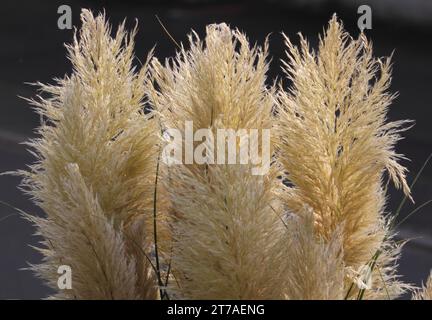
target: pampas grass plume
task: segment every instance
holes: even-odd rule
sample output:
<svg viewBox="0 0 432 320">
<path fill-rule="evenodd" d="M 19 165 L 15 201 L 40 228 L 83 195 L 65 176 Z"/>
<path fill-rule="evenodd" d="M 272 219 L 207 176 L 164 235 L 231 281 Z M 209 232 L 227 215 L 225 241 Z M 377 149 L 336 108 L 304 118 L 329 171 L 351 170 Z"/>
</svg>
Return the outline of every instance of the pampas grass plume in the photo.
<svg viewBox="0 0 432 320">
<path fill-rule="evenodd" d="M 335 231 L 343 225 L 342 234 L 343 261 L 346 267 L 358 270 L 369 264 L 374 254 L 380 249 L 379 265 L 382 275 L 375 270 L 373 289 L 367 291 L 368 297 L 384 297 L 388 292 L 393 298 L 403 292 L 403 287 L 395 278 L 395 262 L 399 248 L 388 241 L 391 236 L 384 214 L 385 196 L 383 181 L 385 171 L 397 188 L 401 188 L 409 197 L 410 191 L 405 178 L 406 170 L 398 161 L 404 157 L 394 151 L 395 144 L 400 138 L 400 132 L 407 130 L 408 121 L 387 122 L 387 109 L 396 95 L 389 93 L 391 74 L 390 58 L 382 60 L 372 57 L 372 47 L 363 34 L 355 41 L 344 31 L 341 23 L 333 16 L 324 35 L 320 38 L 318 51 L 311 50 L 307 40 L 300 36 L 300 49 L 285 36 L 288 59 L 284 64 L 287 77 L 292 81 L 292 86 L 287 92 L 281 87 L 278 93 L 277 124 L 277 143 L 280 162 L 291 185 L 283 196 L 284 203 L 290 211 L 301 214 L 305 205 L 312 210 L 315 218 L 315 233 L 329 242 Z M 353 282 L 347 280 L 346 292 Z"/>
<path fill-rule="evenodd" d="M 227 165 L 221 164 L 199 165 L 195 163 L 167 167 L 166 184 L 176 216 L 173 226 L 174 252 L 172 266 L 179 284 L 173 282 L 169 289 L 177 297 L 185 299 L 270 299 L 283 297 L 283 289 L 280 285 L 283 269 L 277 259 L 283 259 L 279 237 L 284 228 L 270 207 L 276 186 L 275 172 L 271 170 L 267 175 L 255 176 L 251 174 L 251 166 L 246 164 Z M 209 128 L 215 133 L 217 129 L 271 129 L 272 91 L 267 89 L 265 83 L 267 68 L 267 47 L 251 47 L 245 35 L 223 24 L 207 26 L 205 41 L 201 41 L 195 32 L 189 37 L 190 49 L 182 47 L 174 60 L 167 60 L 165 66 L 155 59 L 152 65 L 155 84 L 150 93 L 150 100 L 160 114 L 164 128 L 175 128 L 183 132 L 185 120 L 193 121 L 194 129 Z"/>
<path fill-rule="evenodd" d="M 89 10 L 83 10 L 81 15 L 82 25 L 80 32 L 67 48 L 73 67 L 72 75 L 58 80 L 56 85 L 40 85 L 40 89 L 48 98 L 41 97 L 31 101 L 43 120 L 38 130 L 40 137 L 29 143 L 38 161 L 27 172 L 19 172 L 24 176 L 23 187 L 44 211 L 45 217 L 27 216 L 36 225 L 38 234 L 43 238 L 39 251 L 44 255 L 42 263 L 31 268 L 58 293 L 53 297 L 84 299 L 153 299 L 158 297 L 158 291 L 151 265 L 144 255 L 152 250 L 152 234 L 148 226 L 152 213 L 153 183 L 155 178 L 157 153 L 156 124 L 150 115 L 144 115 L 144 86 L 148 72 L 146 63 L 137 74 L 133 65 L 133 39 L 136 29 L 130 34 L 125 33 L 124 24 L 120 25 L 114 37 L 104 15 L 93 16 Z M 57 268 L 61 265 L 69 265 L 72 270 L 72 289 L 60 291 L 57 286 Z"/>
</svg>

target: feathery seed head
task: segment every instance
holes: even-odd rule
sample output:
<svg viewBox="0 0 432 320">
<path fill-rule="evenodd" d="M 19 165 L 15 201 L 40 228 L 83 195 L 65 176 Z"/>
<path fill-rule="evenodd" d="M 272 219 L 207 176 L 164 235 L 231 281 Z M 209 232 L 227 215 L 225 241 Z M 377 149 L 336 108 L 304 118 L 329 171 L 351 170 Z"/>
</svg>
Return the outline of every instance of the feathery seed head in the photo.
<svg viewBox="0 0 432 320">
<path fill-rule="evenodd" d="M 284 64 L 287 76 L 292 82 L 292 89 L 288 92 L 280 88 L 278 93 L 277 146 L 281 163 L 292 186 L 284 196 L 287 207 L 294 212 L 301 213 L 305 204 L 311 208 L 315 216 L 315 229 L 317 234 L 329 240 L 339 225 L 345 225 L 342 233 L 343 241 L 344 263 L 349 267 L 357 269 L 367 264 L 373 255 L 381 246 L 387 231 L 383 218 L 385 196 L 382 184 L 383 175 L 386 171 L 397 187 L 401 187 L 408 196 L 410 191 L 405 179 L 406 169 L 398 163 L 402 156 L 393 151 L 395 144 L 400 138 L 400 132 L 407 129 L 407 121 L 387 122 L 387 110 L 395 95 L 388 92 L 391 78 L 390 59 L 381 60 L 372 57 L 372 47 L 363 34 L 357 40 L 351 39 L 335 16 L 331 20 L 324 36 L 320 38 L 318 51 L 311 50 L 307 41 L 300 35 L 300 48 L 294 45 L 285 37 L 288 59 Z"/>
<path fill-rule="evenodd" d="M 284 231 L 281 222 L 271 208 L 276 187 L 276 176 L 274 168 L 267 175 L 259 176 L 251 175 L 251 164 L 193 164 L 173 165 L 167 168 L 165 182 L 177 217 L 173 224 L 174 251 L 173 268 L 180 286 L 173 284 L 169 289 L 178 297 L 190 299 L 250 299 L 281 298 L 283 289 L 279 284 L 283 270 L 277 259 L 283 259 L 279 234 Z M 217 129 L 271 129 L 272 92 L 265 85 L 267 66 L 267 43 L 263 48 L 250 46 L 245 36 L 237 30 L 233 30 L 224 24 L 207 26 L 205 43 L 194 33 L 189 37 L 190 47 L 187 51 L 183 46 L 174 60 L 167 61 L 164 66 L 154 58 L 152 65 L 154 83 L 150 90 L 150 100 L 161 115 L 163 129 L 175 128 L 181 131 L 183 138 L 181 145 L 185 144 L 184 122 L 191 121 L 195 130 L 203 128 L 209 129 L 216 133 Z"/>
<path fill-rule="evenodd" d="M 37 162 L 24 174 L 23 186 L 45 212 L 46 218 L 31 218 L 35 223 L 43 240 L 44 262 L 32 268 L 45 279 L 56 291 L 57 267 L 64 264 L 72 266 L 72 289 L 65 294 L 75 298 L 100 299 L 157 298 L 157 292 L 149 264 L 142 253 L 138 253 L 133 243 L 138 243 L 145 250 L 149 251 L 151 234 L 146 231 L 146 217 L 151 217 L 152 194 L 157 152 L 156 124 L 151 117 L 143 113 L 145 80 L 147 76 L 147 62 L 137 74 L 133 65 L 133 39 L 136 29 L 130 34 L 125 33 L 124 22 L 118 29 L 115 36 L 111 37 L 111 29 L 103 14 L 94 17 L 90 11 L 84 9 L 81 14 L 82 26 L 80 32 L 75 35 L 73 44 L 66 46 L 73 66 L 72 75 L 58 80 L 56 85 L 40 85 L 41 90 L 50 97 L 31 101 L 44 120 L 38 130 L 40 137 L 28 143 L 35 151 Z M 141 232 L 135 232 L 131 240 L 129 228 L 138 228 Z"/>
</svg>

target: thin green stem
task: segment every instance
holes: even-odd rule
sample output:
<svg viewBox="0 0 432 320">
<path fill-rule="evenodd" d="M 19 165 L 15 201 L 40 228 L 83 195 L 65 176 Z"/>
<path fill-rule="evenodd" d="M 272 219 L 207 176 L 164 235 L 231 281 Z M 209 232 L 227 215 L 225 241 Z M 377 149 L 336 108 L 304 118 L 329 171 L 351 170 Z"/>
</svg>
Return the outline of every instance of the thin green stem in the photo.
<svg viewBox="0 0 432 320">
<path fill-rule="evenodd" d="M 378 263 L 377 265 L 377 269 L 384 286 L 384 290 L 385 289 L 388 300 L 391 300 L 390 295 L 388 290 L 387 285 L 384 279 L 383 275 L 381 271 L 381 268 Z"/>
<path fill-rule="evenodd" d="M 351 292 L 354 287 L 354 282 L 352 282 L 345 296 L 344 300 L 347 300 L 348 299 Z"/>
<path fill-rule="evenodd" d="M 158 245 L 157 234 L 157 189 L 159 172 L 160 158 L 160 152 L 159 152 L 157 161 L 156 172 L 154 189 L 153 204 L 153 232 L 154 238 L 155 252 L 156 268 L 159 287 L 161 299 L 162 299 L 163 295 L 162 288 L 163 284 L 161 280 L 160 266 L 159 259 Z"/>
<path fill-rule="evenodd" d="M 156 18 L 163 29 L 164 31 L 173 42 L 180 50 L 181 48 L 181 47 L 171 34 L 169 33 L 167 29 L 164 25 L 161 20 L 158 16 L 159 15 L 155 15 Z"/>
<path fill-rule="evenodd" d="M 427 158 L 418 172 L 415 177 L 410 187 L 411 191 L 413 189 L 417 181 L 424 170 L 426 166 L 432 157 L 432 152 Z M 404 195 L 403 199 L 402 200 L 397 209 L 393 218 L 393 220 L 394 222 L 400 213 L 408 197 L 408 195 Z"/>
<path fill-rule="evenodd" d="M 388 230 L 392 230 L 401 225 L 405 221 L 412 215 L 423 207 L 432 202 L 432 200 L 427 201 L 415 209 L 409 214 L 401 221 L 395 226 L 395 222 L 401 211 L 408 197 L 409 196 L 405 195 L 404 196 L 397 209 L 393 217 Z M 414 179 L 410 186 L 411 191 L 412 190 L 425 168 L 428 163 L 432 157 L 432 152 L 424 162 Z M 379 257 L 381 253 L 381 249 L 378 249 L 373 256 L 370 262 L 367 264 L 371 266 L 371 272 L 373 271 Z M 357 299 L 361 300 L 363 298 L 365 289 L 360 289 Z M 352 283 L 345 297 L 347 299 L 355 283 Z M 384 241 L 388 239 L 388 232 L 384 237 Z"/>
<path fill-rule="evenodd" d="M 371 260 L 368 264 L 370 268 L 370 272 L 372 273 L 377 263 L 377 261 L 382 252 L 379 248 L 374 255 Z M 364 289 L 360 289 L 359 294 L 358 292 L 357 300 L 362 300 L 364 296 L 366 289 L 362 288 Z"/>
<path fill-rule="evenodd" d="M 397 224 L 396 225 L 394 228 L 396 229 L 397 228 L 402 224 L 415 213 L 419 211 L 421 209 L 426 206 L 430 203 L 432 202 L 432 199 L 429 200 L 418 206 L 418 207 L 413 210 Z"/>
</svg>

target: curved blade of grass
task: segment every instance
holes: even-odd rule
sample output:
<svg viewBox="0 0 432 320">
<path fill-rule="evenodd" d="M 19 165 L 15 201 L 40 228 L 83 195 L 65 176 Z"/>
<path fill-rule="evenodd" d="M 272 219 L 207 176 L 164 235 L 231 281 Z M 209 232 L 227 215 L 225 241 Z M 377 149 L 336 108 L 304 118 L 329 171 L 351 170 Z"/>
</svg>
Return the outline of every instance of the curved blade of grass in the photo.
<svg viewBox="0 0 432 320">
<path fill-rule="evenodd" d="M 347 300 L 351 292 L 354 287 L 354 282 L 352 282 L 344 298 L 344 300 Z"/>
<path fill-rule="evenodd" d="M 142 248 L 135 240 L 130 237 L 128 237 L 128 241 L 129 240 L 136 246 L 139 251 L 147 260 L 150 264 L 152 268 L 155 273 L 156 274 L 157 274 L 157 270 L 150 258 L 145 252 Z"/>
<path fill-rule="evenodd" d="M 403 207 L 409 196 L 405 195 L 404 196 L 397 209 L 394 216 L 392 218 L 390 225 L 389 230 L 393 230 L 395 226 L 395 222 Z M 410 188 L 412 191 L 417 181 L 426 167 L 428 163 L 432 157 L 432 153 L 430 153 L 417 173 L 413 181 L 410 186 Z M 375 253 L 371 259 L 369 263 L 371 267 L 372 272 L 379 257 L 381 253 L 381 251 L 379 248 Z M 429 203 L 428 202 L 423 204 L 414 210 L 406 217 L 401 221 L 403 222 L 410 216 Z M 363 298 L 365 289 L 360 289 L 357 299 L 361 300 Z M 346 300 L 353 287 L 354 282 L 350 287 L 345 297 Z M 388 235 L 386 234 L 383 240 L 387 240 Z M 400 223 L 396 224 L 400 226 Z"/>
<path fill-rule="evenodd" d="M 432 157 L 432 153 L 431 153 L 424 162 L 422 166 L 416 175 L 411 185 L 410 184 L 410 188 L 412 191 L 417 181 L 421 175 L 428 163 Z M 400 213 L 408 197 L 409 196 L 405 195 L 404 196 L 396 211 L 392 221 L 393 223 Z"/>
<path fill-rule="evenodd" d="M 0 204 L 1 204 L 15 210 L 20 211 L 21 211 L 21 210 L 13 206 L 8 203 L 1 200 L 0 199 Z M 1 222 L 12 216 L 17 215 L 17 213 L 13 213 L 8 215 L 7 215 L 1 218 L 0 217 L 0 222 Z"/>
<path fill-rule="evenodd" d="M 378 249 L 374 255 L 371 260 L 368 264 L 370 267 L 370 272 L 374 272 L 373 271 L 377 263 L 377 260 L 381 254 L 381 249 Z M 357 300 L 362 300 L 364 296 L 366 289 L 362 288 L 364 289 L 360 289 L 357 298 Z"/>
<path fill-rule="evenodd" d="M 157 189 L 159 172 L 160 160 L 160 152 L 159 152 L 157 161 L 156 172 L 154 188 L 153 205 L 153 232 L 154 236 L 155 254 L 157 274 L 158 282 L 160 289 L 160 294 L 161 298 L 163 297 L 163 293 L 161 288 L 163 285 L 161 278 L 160 268 L 159 257 L 158 249 L 157 232 Z"/>
<path fill-rule="evenodd" d="M 413 210 L 397 224 L 393 227 L 396 229 L 397 228 L 409 218 L 414 214 L 424 207 L 428 205 L 428 204 L 432 202 L 432 199 L 429 200 L 418 206 L 418 207 Z"/>
<path fill-rule="evenodd" d="M 170 274 L 171 270 L 171 258 L 168 265 L 168 268 L 165 281 L 165 288 L 166 288 L 167 288 Z M 169 297 L 167 290 L 165 289 L 165 297 L 168 300 L 170 300 Z"/>
<path fill-rule="evenodd" d="M 5 216 L 0 219 L 0 223 L 10 217 L 18 215 L 15 213 L 13 213 Z"/>
<path fill-rule="evenodd" d="M 164 25 L 161 20 L 158 16 L 159 15 L 155 15 L 156 18 L 163 29 L 164 31 L 175 45 L 180 49 L 181 49 L 181 47 L 171 34 L 169 33 L 167 29 Z"/>
<path fill-rule="evenodd" d="M 276 215 L 281 221 L 285 227 L 287 230 L 288 228 L 288 226 L 283 219 L 270 204 L 269 206 Z"/>
<path fill-rule="evenodd" d="M 385 289 L 388 300 L 391 300 L 388 289 L 387 285 L 384 279 L 383 275 L 381 271 L 381 267 L 377 264 L 377 269 L 380 277 L 384 286 L 384 290 Z"/>
</svg>

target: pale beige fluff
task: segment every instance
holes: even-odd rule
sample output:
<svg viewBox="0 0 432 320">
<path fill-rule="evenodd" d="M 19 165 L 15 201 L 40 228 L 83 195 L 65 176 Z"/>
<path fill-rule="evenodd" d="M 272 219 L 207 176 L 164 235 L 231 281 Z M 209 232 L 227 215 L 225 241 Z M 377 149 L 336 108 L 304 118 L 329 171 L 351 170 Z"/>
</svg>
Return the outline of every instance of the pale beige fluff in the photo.
<svg viewBox="0 0 432 320">
<path fill-rule="evenodd" d="M 343 224 L 342 236 L 343 260 L 348 270 L 359 270 L 367 265 L 377 250 L 381 252 L 374 273 L 372 289 L 366 291 L 365 297 L 373 298 L 390 296 L 395 298 L 403 289 L 395 279 L 395 260 L 399 249 L 389 241 L 388 228 L 384 218 L 385 192 L 383 186 L 384 173 L 409 196 L 410 191 L 405 179 L 406 169 L 397 162 L 403 157 L 394 151 L 395 144 L 400 138 L 399 133 L 406 129 L 406 121 L 388 122 L 386 118 L 388 107 L 395 96 L 387 91 L 390 85 L 390 59 L 380 60 L 373 58 L 371 45 L 362 34 L 356 41 L 348 35 L 334 16 L 319 43 L 318 51 L 311 50 L 307 41 L 302 36 L 300 48 L 296 47 L 285 36 L 288 59 L 284 64 L 287 77 L 293 82 L 289 91 L 279 90 L 277 116 L 277 142 L 279 158 L 291 186 L 283 197 L 288 210 L 299 213 L 303 212 L 304 205 L 314 212 L 316 234 L 329 241 L 337 229 Z M 350 297 L 357 295 L 357 286 L 351 291 Z M 347 291 L 351 284 L 350 279 L 346 284 Z"/>
<path fill-rule="evenodd" d="M 422 286 L 421 290 L 414 292 L 413 296 L 413 300 L 432 300 L 432 270 L 428 278 L 426 285 Z"/>
<path fill-rule="evenodd" d="M 153 299 L 159 296 L 152 268 L 144 254 L 150 255 L 153 239 L 151 223 L 147 228 L 146 223 L 152 221 L 153 196 L 157 154 L 156 124 L 151 115 L 144 115 L 144 85 L 147 74 L 147 63 L 136 74 L 133 64 L 133 40 L 136 30 L 129 35 L 125 32 L 123 23 L 118 29 L 114 38 L 110 36 L 111 29 L 103 15 L 93 16 L 88 10 L 82 10 L 82 28 L 73 43 L 67 47 L 73 67 L 72 76 L 58 80 L 56 85 L 40 85 L 42 93 L 49 97 L 31 100 L 43 120 L 38 132 L 40 137 L 28 144 L 33 148 L 37 161 L 27 172 L 21 172 L 24 176 L 23 187 L 46 214 L 43 218 L 28 216 L 36 225 L 38 233 L 42 238 L 43 263 L 32 267 L 57 293 L 56 298 L 97 299 Z M 61 265 L 69 265 L 72 269 L 72 289 L 59 291 L 57 285 L 57 268 Z"/>
<path fill-rule="evenodd" d="M 176 217 L 173 226 L 174 249 L 172 266 L 177 282 L 171 282 L 170 290 L 179 298 L 190 299 L 263 299 L 282 298 L 284 293 L 280 281 L 282 277 L 282 255 L 280 235 L 284 230 L 281 222 L 270 206 L 277 186 L 274 168 L 265 176 L 252 176 L 250 165 L 230 165 L 216 164 L 204 165 L 191 164 L 168 166 L 165 182 L 170 195 Z M 163 128 L 177 128 L 183 132 L 184 120 L 193 120 L 194 129 L 208 128 L 215 132 L 217 128 L 246 129 L 270 129 L 273 98 L 265 83 L 267 68 L 267 43 L 264 48 L 256 47 L 251 48 L 245 36 L 223 24 L 207 26 L 205 41 L 201 41 L 195 33 L 189 37 L 190 49 L 181 49 L 174 60 L 168 60 L 164 66 L 156 60 L 153 61 L 154 86 L 150 93 L 151 101 L 162 117 Z"/>
<path fill-rule="evenodd" d="M 150 56 L 138 72 L 133 65 L 133 39 L 136 29 L 128 35 L 121 24 L 114 37 L 104 15 L 93 16 L 88 10 L 82 10 L 82 28 L 68 49 L 74 72 L 54 85 L 39 84 L 42 95 L 31 101 L 42 119 L 38 138 L 29 142 L 37 159 L 28 171 L 19 171 L 24 178 L 22 187 L 43 210 L 45 216 L 26 215 L 35 225 L 42 240 L 38 249 L 43 255 L 43 263 L 31 267 L 56 292 L 51 298 L 96 299 L 160 299 L 166 285 L 170 298 L 191 299 L 378 299 L 398 297 L 408 286 L 398 281 L 395 271 L 400 247 L 395 241 L 385 211 L 384 179 L 389 178 L 410 197 L 410 191 L 405 179 L 406 169 L 398 162 L 402 157 L 393 150 L 408 121 L 387 122 L 387 110 L 395 95 L 388 93 L 391 77 L 390 60 L 373 59 L 371 45 L 362 34 L 358 40 L 351 39 L 334 16 L 320 41 L 318 51 L 312 51 L 303 37 L 299 49 L 286 38 L 288 58 L 284 68 L 292 85 L 289 89 L 266 87 L 268 44 L 251 46 L 244 34 L 224 24 L 208 25 L 203 41 L 193 32 L 189 37 L 189 49 L 181 46 L 176 56 L 163 64 Z M 265 175 L 252 175 L 252 164 L 180 164 L 168 166 L 161 157 L 169 135 L 166 129 L 178 129 L 183 135 L 180 147 L 184 147 L 184 121 L 193 121 L 194 129 L 210 129 L 216 138 L 217 129 L 271 129 L 270 154 L 273 160 L 270 169 Z M 61 264 L 72 267 L 72 290 L 57 290 L 58 268 Z M 417 299 L 431 299 L 432 274 L 425 287 L 413 295 Z M 143 114 L 147 96 L 153 110 Z M 237 139 L 237 162 L 241 142 Z"/>
<path fill-rule="evenodd" d="M 305 209 L 301 216 L 292 215 L 286 224 L 287 228 L 287 249 L 285 253 L 286 261 L 286 277 L 281 285 L 283 285 L 286 291 L 287 298 L 293 300 L 339 300 L 344 298 L 344 271 L 341 230 L 336 230 L 327 242 L 321 236 L 316 237 L 314 231 L 314 216 L 311 210 Z"/>
</svg>

